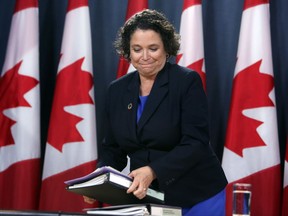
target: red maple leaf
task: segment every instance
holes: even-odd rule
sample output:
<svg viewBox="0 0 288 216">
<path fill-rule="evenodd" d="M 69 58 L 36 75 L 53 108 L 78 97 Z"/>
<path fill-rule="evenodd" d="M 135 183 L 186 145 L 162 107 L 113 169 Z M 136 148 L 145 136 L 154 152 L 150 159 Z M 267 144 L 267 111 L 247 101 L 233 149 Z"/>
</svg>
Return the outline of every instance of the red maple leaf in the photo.
<svg viewBox="0 0 288 216">
<path fill-rule="evenodd" d="M 54 97 L 53 105 L 51 114 L 49 130 L 48 135 L 48 142 L 55 148 L 61 152 L 64 144 L 71 142 L 80 142 L 84 140 L 79 132 L 76 127 L 77 123 L 84 119 L 81 118 L 65 111 L 64 108 L 67 106 L 85 104 L 93 104 L 93 101 L 89 94 L 89 92 L 93 85 L 93 77 L 89 72 L 81 70 L 81 66 L 84 60 L 84 57 L 62 69 L 59 73 L 57 77 L 57 81 L 55 90 Z"/>
<path fill-rule="evenodd" d="M 269 97 L 269 93 L 270 93 L 274 86 L 274 81 L 272 76 L 267 74 L 260 73 L 259 69 L 261 64 L 261 60 L 251 65 L 237 74 L 233 81 L 232 98 L 227 131 L 226 142 L 226 147 L 237 154 L 242 157 L 243 155 L 243 149 L 248 148 L 261 146 L 265 146 L 265 144 L 259 135 L 256 130 L 263 122 L 247 117 L 243 115 L 243 111 L 247 109 L 271 106 L 275 106 Z"/>
<path fill-rule="evenodd" d="M 37 80 L 31 77 L 19 74 L 18 72 L 21 65 L 23 61 L 20 61 L 3 75 L 0 79 L 0 129 L 1 133 L 0 140 L 0 147 L 15 144 L 11 131 L 11 128 L 16 122 L 4 115 L 4 110 L 11 108 L 14 108 L 22 106 L 27 107 L 31 107 L 29 103 L 25 100 L 24 95 L 38 84 Z"/>
<path fill-rule="evenodd" d="M 203 66 L 204 59 L 203 58 L 187 66 L 189 68 L 192 70 L 196 71 L 200 76 L 201 78 L 204 89 L 206 92 L 206 73 L 202 70 Z"/>
<path fill-rule="evenodd" d="M 187 66 L 187 68 L 189 68 L 194 71 L 195 71 L 200 75 L 205 92 L 206 90 L 206 73 L 202 70 L 203 66 L 204 59 L 203 58 Z M 182 58 L 183 54 L 178 54 L 176 58 L 176 62 L 178 63 L 181 58 Z"/>
</svg>

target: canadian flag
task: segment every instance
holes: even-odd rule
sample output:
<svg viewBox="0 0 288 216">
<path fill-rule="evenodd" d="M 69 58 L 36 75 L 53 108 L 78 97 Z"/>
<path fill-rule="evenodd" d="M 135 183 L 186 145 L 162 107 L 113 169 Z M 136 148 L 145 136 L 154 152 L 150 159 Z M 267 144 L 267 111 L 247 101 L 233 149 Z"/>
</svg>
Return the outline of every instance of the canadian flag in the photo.
<svg viewBox="0 0 288 216">
<path fill-rule="evenodd" d="M 181 41 L 179 53 L 176 59 L 177 63 L 182 66 L 187 67 L 197 72 L 200 76 L 205 90 L 206 90 L 206 78 L 204 58 L 204 48 L 203 35 L 202 12 L 202 5 L 201 0 L 184 0 L 183 5 L 183 9 L 181 17 L 180 29 Z"/>
<path fill-rule="evenodd" d="M 245 0 L 244 3 L 238 47 L 237 60 L 233 82 L 232 94 L 229 117 L 222 163 L 225 172 L 229 183 L 227 190 L 227 215 L 232 215 L 232 185 L 237 182 L 244 183 L 250 183 L 252 186 L 251 215 L 279 215 L 281 202 L 281 174 L 279 148 L 274 84 L 271 49 L 269 4 L 268 0 Z"/>
<path fill-rule="evenodd" d="M 148 0 L 136 0 L 138 1 L 133 0 L 129 0 L 128 3 L 126 14 L 126 21 L 136 13 L 148 8 Z M 136 70 L 133 66 L 133 65 L 128 62 L 124 57 L 120 57 L 118 65 L 117 75 L 117 79 L 118 78 L 126 74 L 135 70 Z"/>
<path fill-rule="evenodd" d="M 286 145 L 286 153 L 284 165 L 284 176 L 283 193 L 282 210 L 282 216 L 288 216 L 288 138 L 287 136 Z"/>
<path fill-rule="evenodd" d="M 125 19 L 126 21 L 136 13 L 148 8 L 148 0 L 136 0 L 138 1 L 133 0 L 129 0 L 128 3 L 126 14 L 126 18 Z M 117 74 L 117 78 L 119 78 L 125 75 L 126 74 L 136 70 L 133 66 L 133 65 L 128 62 L 124 57 L 120 57 L 119 60 Z M 127 165 L 122 172 L 126 174 L 128 174 L 130 171 L 130 159 L 128 156 L 128 163 Z"/>
<path fill-rule="evenodd" d="M 91 30 L 89 13 L 88 0 L 69 0 L 68 4 L 61 49 L 61 53 L 52 108 L 49 126 L 42 180 L 41 196 L 39 209 L 42 210 L 66 211 L 81 212 L 83 208 L 92 207 L 83 201 L 83 197 L 66 191 L 64 181 L 88 174 L 96 168 L 97 151 L 96 134 L 96 124 L 92 67 Z"/>
<path fill-rule="evenodd" d="M 39 42 L 38 19 L 38 1 L 34 0 L 16 0 L 15 9 L 12 19 L 5 60 L 1 74 L 0 81 L 0 209 L 38 209 L 38 203 L 40 182 L 40 99 L 39 76 Z"/>
</svg>

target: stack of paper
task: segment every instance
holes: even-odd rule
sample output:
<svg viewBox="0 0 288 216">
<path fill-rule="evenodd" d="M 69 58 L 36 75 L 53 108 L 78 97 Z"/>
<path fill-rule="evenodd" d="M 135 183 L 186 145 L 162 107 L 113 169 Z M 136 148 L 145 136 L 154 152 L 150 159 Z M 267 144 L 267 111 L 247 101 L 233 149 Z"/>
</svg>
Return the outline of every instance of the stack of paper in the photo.
<svg viewBox="0 0 288 216">
<path fill-rule="evenodd" d="M 111 206 L 102 208 L 86 209 L 86 213 L 88 214 L 101 215 L 115 215 L 120 216 L 124 215 L 143 216 L 149 215 L 158 216 L 180 216 L 182 215 L 182 211 L 180 207 L 151 204 L 136 204 L 134 205 L 127 205 Z"/>
</svg>

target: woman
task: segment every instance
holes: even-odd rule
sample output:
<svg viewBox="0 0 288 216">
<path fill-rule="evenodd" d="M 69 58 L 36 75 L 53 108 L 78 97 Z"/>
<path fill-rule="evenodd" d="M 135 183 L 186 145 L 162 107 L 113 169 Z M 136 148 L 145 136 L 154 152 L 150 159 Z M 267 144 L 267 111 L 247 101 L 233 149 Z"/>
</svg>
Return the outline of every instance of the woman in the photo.
<svg viewBox="0 0 288 216">
<path fill-rule="evenodd" d="M 165 204 L 169 205 L 182 206 L 184 215 L 224 215 L 225 203 L 225 187 L 227 182 L 220 164 L 209 144 L 207 103 L 201 80 L 197 73 L 186 68 L 166 62 L 169 56 L 176 56 L 179 48 L 179 36 L 164 15 L 154 10 L 144 10 L 130 18 L 121 29 L 115 44 L 117 52 L 129 60 L 136 70 L 110 84 L 107 99 L 107 106 L 108 128 L 107 133 L 100 156 L 98 166 L 111 166 L 119 170 L 123 169 L 127 162 L 127 154 L 130 158 L 130 175 L 134 181 L 126 193 L 132 193 L 141 200 L 146 196 L 146 188 L 151 186 L 165 192 Z"/>
</svg>

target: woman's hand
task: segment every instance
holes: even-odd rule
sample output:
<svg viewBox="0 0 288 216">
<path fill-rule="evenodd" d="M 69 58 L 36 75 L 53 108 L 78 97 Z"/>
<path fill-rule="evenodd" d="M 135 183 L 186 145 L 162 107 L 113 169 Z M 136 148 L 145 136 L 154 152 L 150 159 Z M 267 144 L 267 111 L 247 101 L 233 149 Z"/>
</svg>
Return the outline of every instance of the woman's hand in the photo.
<svg viewBox="0 0 288 216">
<path fill-rule="evenodd" d="M 92 198 L 85 196 L 82 197 L 84 198 L 84 202 L 85 202 L 89 204 L 93 204 L 96 200 Z"/>
<path fill-rule="evenodd" d="M 131 185 L 127 191 L 127 193 L 129 193 L 133 192 L 133 193 L 138 199 L 142 199 L 146 196 L 147 190 L 151 183 L 156 177 L 156 176 L 153 170 L 148 166 L 145 166 L 132 171 L 129 175 L 129 176 L 133 178 L 133 181 Z"/>
</svg>

